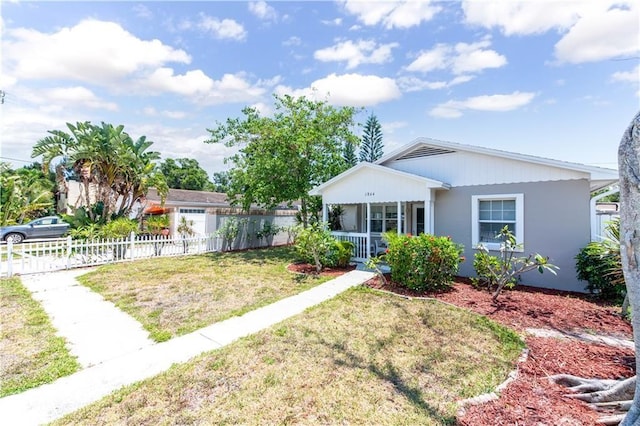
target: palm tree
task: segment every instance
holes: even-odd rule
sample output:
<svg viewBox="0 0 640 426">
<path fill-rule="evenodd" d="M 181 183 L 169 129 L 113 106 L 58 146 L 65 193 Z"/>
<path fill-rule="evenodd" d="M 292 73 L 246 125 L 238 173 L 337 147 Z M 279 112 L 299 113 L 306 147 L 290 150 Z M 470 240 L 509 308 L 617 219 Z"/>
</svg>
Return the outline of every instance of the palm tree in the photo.
<svg viewBox="0 0 640 426">
<path fill-rule="evenodd" d="M 49 131 L 50 135 L 37 142 L 33 149 L 32 157 L 43 156 L 43 167 L 46 171 L 54 159 L 61 158 L 66 168 L 72 172 L 81 183 L 83 195 L 83 203 L 91 220 L 107 222 L 113 218 L 128 215 L 134 204 L 146 191 L 150 182 L 157 182 L 159 178 L 154 171 L 155 166 L 153 162 L 161 157 L 158 152 L 146 150 L 154 143 L 142 136 L 135 141 L 124 130 L 124 126 L 115 126 L 102 122 L 99 127 L 88 122 L 80 122 L 75 125 L 66 123 L 70 133 L 57 130 Z M 158 185 L 161 193 L 166 185 Z"/>
</svg>

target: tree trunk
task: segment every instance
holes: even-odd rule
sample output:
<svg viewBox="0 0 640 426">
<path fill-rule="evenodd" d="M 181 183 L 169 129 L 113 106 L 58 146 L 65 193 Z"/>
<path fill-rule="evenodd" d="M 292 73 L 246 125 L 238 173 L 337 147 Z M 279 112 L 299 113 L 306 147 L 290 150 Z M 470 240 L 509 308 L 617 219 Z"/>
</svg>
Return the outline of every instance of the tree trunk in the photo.
<svg viewBox="0 0 640 426">
<path fill-rule="evenodd" d="M 631 306 L 631 314 L 636 353 L 636 365 L 640 366 L 640 273 L 638 266 L 640 259 L 640 111 L 634 118 L 623 136 L 619 146 L 618 156 L 620 179 L 620 246 L 622 265 L 628 295 Z M 640 424 L 640 381 L 637 381 L 632 407 L 620 425 L 633 425 Z"/>
</svg>

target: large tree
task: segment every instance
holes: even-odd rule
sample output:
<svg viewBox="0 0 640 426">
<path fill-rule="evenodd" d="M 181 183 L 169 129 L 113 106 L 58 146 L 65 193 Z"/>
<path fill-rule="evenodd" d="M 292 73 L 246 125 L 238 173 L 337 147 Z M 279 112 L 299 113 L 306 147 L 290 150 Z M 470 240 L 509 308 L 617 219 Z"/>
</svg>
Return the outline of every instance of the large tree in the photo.
<svg viewBox="0 0 640 426">
<path fill-rule="evenodd" d="M 321 101 L 312 101 L 303 97 L 281 96 L 275 95 L 275 111 L 273 117 L 262 117 L 257 109 L 249 107 L 243 109 L 244 118 L 229 119 L 224 123 L 217 123 L 216 127 L 208 130 L 212 136 L 206 143 L 223 143 L 229 147 L 239 147 L 239 152 L 226 160 L 231 163 L 229 197 L 235 203 L 247 210 L 251 204 L 256 203 L 266 208 L 272 208 L 281 203 L 300 200 L 302 223 L 307 226 L 309 212 L 309 190 L 347 169 L 342 157 L 342 148 L 345 142 L 357 143 L 357 138 L 352 131 L 356 109 L 351 107 L 335 107 Z"/>
<path fill-rule="evenodd" d="M 636 357 L 636 366 L 640 365 L 640 201 L 640 111 L 624 133 L 619 146 L 618 152 L 620 199 L 620 247 L 622 268 L 630 304 Z M 640 383 L 635 376 L 620 381 L 610 380 L 586 379 L 570 375 L 555 375 L 550 379 L 579 393 L 569 395 L 588 402 L 597 408 L 608 410 L 612 408 L 627 412 L 626 414 L 614 415 L 600 419 L 601 424 L 620 424 L 625 426 L 640 425 Z"/>
<path fill-rule="evenodd" d="M 381 125 L 375 115 L 371 114 L 368 118 L 364 127 L 359 158 L 361 162 L 374 162 L 383 156 L 383 146 Z"/>
<path fill-rule="evenodd" d="M 159 167 L 165 178 L 169 188 L 192 190 L 209 190 L 213 186 L 209 179 L 207 172 L 201 168 L 197 160 L 188 158 L 180 158 L 176 160 L 169 158 L 162 162 Z"/>
<path fill-rule="evenodd" d="M 161 193 L 165 192 L 166 185 L 160 173 L 156 173 L 154 161 L 160 158 L 159 152 L 147 151 L 153 143 L 143 136 L 135 140 L 127 133 L 122 125 L 116 127 L 103 122 L 100 126 L 87 122 L 79 122 L 75 125 L 67 122 L 68 133 L 60 130 L 49 130 L 50 135 L 38 141 L 33 148 L 32 157 L 42 156 L 43 170 L 48 171 L 51 163 L 56 159 L 61 159 L 63 167 L 56 167 L 57 175 L 70 174 L 81 183 L 82 189 L 83 205 L 92 221 L 108 221 L 116 217 L 127 215 L 136 201 L 146 193 L 148 186 L 156 185 Z"/>
</svg>

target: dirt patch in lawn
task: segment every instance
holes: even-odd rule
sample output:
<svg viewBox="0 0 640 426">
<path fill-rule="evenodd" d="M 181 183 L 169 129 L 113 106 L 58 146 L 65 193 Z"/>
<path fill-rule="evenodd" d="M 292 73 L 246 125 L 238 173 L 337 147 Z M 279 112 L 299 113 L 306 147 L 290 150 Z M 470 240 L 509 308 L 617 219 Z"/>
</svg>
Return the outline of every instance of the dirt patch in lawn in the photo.
<svg viewBox="0 0 640 426">
<path fill-rule="evenodd" d="M 524 338 L 530 351 L 526 361 L 520 364 L 518 377 L 501 394 L 498 400 L 480 405 L 468 407 L 463 415 L 457 419 L 461 425 L 485 426 L 492 425 L 582 425 L 595 424 L 598 415 L 583 402 L 566 397 L 567 389 L 549 382 L 548 376 L 563 373 L 592 378 L 618 379 L 633 376 L 635 372 L 634 350 L 566 339 L 528 336 Z M 490 292 L 473 288 L 466 279 L 458 278 L 451 291 L 439 293 L 415 292 L 390 282 L 386 284 L 377 277 L 366 283 L 371 287 L 413 297 L 431 297 L 481 314 L 524 333 L 527 328 L 542 328 L 563 332 L 600 334 L 628 339 L 632 339 L 632 328 L 629 322 L 619 315 L 619 307 L 603 305 L 592 300 L 586 295 L 520 286 L 503 294 L 498 305 L 492 303 Z"/>
<path fill-rule="evenodd" d="M 287 269 L 292 272 L 297 273 L 310 275 L 331 276 L 339 276 L 356 269 L 356 265 L 349 265 L 346 267 L 337 267 L 333 268 L 329 267 L 326 267 L 318 274 L 315 266 L 308 263 L 292 263 L 287 266 Z"/>
</svg>

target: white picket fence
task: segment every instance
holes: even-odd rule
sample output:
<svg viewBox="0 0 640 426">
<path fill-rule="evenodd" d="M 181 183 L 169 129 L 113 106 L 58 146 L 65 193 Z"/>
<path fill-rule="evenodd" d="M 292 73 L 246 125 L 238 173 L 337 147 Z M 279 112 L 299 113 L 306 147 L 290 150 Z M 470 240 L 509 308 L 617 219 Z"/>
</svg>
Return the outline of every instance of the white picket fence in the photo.
<svg viewBox="0 0 640 426">
<path fill-rule="evenodd" d="M 129 238 L 117 239 L 85 240 L 74 240 L 70 237 L 62 239 L 25 241 L 19 244 L 8 242 L 0 244 L 0 276 L 9 277 L 18 274 L 40 273 L 44 272 L 101 265 L 106 263 L 123 262 L 155 257 L 179 256 L 212 252 L 221 250 L 223 246 L 222 239 L 214 235 L 183 238 L 179 237 L 145 236 L 137 236 L 132 233 Z"/>
</svg>

